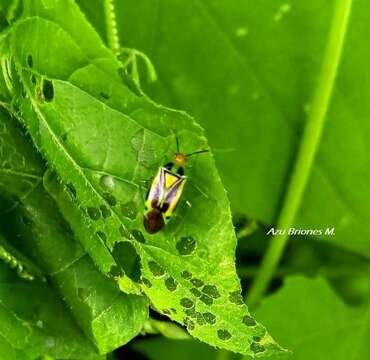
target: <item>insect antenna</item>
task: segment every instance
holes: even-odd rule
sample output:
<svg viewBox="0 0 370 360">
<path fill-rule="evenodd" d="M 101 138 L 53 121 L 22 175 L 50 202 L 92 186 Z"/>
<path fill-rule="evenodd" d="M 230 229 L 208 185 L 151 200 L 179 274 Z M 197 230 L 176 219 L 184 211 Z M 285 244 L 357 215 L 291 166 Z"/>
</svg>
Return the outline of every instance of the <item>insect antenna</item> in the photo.
<svg viewBox="0 0 370 360">
<path fill-rule="evenodd" d="M 206 149 L 202 150 L 201 150 L 190 153 L 189 154 L 185 154 L 186 157 L 188 157 L 198 154 L 210 152 L 210 150 Z"/>
<path fill-rule="evenodd" d="M 179 140 L 176 134 L 175 133 L 176 145 L 177 153 L 180 153 L 180 149 Z"/>
</svg>

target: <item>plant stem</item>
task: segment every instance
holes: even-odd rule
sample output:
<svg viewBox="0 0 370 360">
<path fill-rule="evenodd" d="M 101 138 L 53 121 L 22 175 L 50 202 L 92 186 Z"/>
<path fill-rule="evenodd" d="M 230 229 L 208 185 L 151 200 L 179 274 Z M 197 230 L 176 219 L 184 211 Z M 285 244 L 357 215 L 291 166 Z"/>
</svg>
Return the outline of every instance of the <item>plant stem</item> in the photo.
<svg viewBox="0 0 370 360">
<path fill-rule="evenodd" d="M 280 213 L 278 217 L 276 227 L 279 229 L 288 229 L 294 225 L 297 212 L 301 204 L 303 196 L 312 167 L 314 159 L 320 140 L 340 60 L 345 36 L 352 4 L 352 0 L 337 0 L 335 5 L 333 17 L 316 90 L 313 96 L 312 106 L 306 124 L 296 160 Z M 247 300 L 249 306 L 254 307 L 258 304 L 264 294 L 282 255 L 288 240 L 288 235 L 280 235 L 271 239 L 271 242 L 263 259 L 257 276 L 251 287 Z"/>
<path fill-rule="evenodd" d="M 118 55 L 120 48 L 120 43 L 117 24 L 115 10 L 114 0 L 104 0 L 104 8 L 106 28 L 106 34 L 109 48 L 113 51 L 114 54 Z"/>
</svg>

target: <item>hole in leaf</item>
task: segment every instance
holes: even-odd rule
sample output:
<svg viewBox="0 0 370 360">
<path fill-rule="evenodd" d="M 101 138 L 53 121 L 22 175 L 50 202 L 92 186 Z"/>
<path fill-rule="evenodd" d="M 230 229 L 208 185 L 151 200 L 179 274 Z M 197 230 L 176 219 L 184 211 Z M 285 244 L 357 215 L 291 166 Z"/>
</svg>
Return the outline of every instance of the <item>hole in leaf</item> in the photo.
<svg viewBox="0 0 370 360">
<path fill-rule="evenodd" d="M 103 92 L 100 92 L 100 95 L 103 99 L 108 100 L 109 100 L 109 95 Z"/>
<path fill-rule="evenodd" d="M 216 286 L 214 285 L 205 285 L 202 290 L 203 293 L 215 299 L 220 297 L 220 295 L 218 291 Z"/>
<path fill-rule="evenodd" d="M 144 277 L 142 277 L 141 280 L 144 285 L 149 288 L 153 287 L 152 286 L 151 282 L 146 278 Z"/>
<path fill-rule="evenodd" d="M 216 316 L 213 314 L 209 312 L 205 312 L 207 313 L 203 313 L 203 316 L 206 322 L 212 325 L 216 323 Z"/>
<path fill-rule="evenodd" d="M 151 261 L 148 263 L 149 269 L 155 277 L 160 277 L 164 275 L 165 273 L 165 272 L 161 266 L 155 262 L 153 261 Z"/>
<path fill-rule="evenodd" d="M 96 221 L 97 220 L 100 218 L 101 214 L 99 209 L 92 207 L 88 207 L 87 210 L 87 212 L 89 216 L 91 219 Z"/>
<path fill-rule="evenodd" d="M 199 279 L 195 278 L 194 278 L 189 281 L 196 287 L 200 287 L 204 285 L 203 281 Z"/>
<path fill-rule="evenodd" d="M 219 329 L 217 332 L 218 337 L 222 340 L 227 340 L 231 338 L 231 335 L 228 330 L 224 329 Z"/>
<path fill-rule="evenodd" d="M 205 325 L 206 323 L 206 321 L 201 313 L 197 312 L 196 315 L 196 320 L 199 326 L 200 325 Z"/>
<path fill-rule="evenodd" d="M 54 89 L 52 81 L 45 79 L 44 78 L 42 86 L 42 90 L 43 98 L 48 102 L 52 101 L 54 97 Z"/>
<path fill-rule="evenodd" d="M 213 300 L 212 298 L 208 296 L 203 294 L 200 298 L 201 301 L 207 305 L 211 305 L 213 304 Z"/>
<path fill-rule="evenodd" d="M 185 314 L 192 318 L 196 318 L 197 315 L 196 314 L 195 308 L 193 306 L 192 308 L 188 308 L 184 310 Z"/>
<path fill-rule="evenodd" d="M 170 277 L 165 280 L 165 285 L 168 290 L 172 292 L 176 290 L 178 284 L 177 283 L 174 278 Z"/>
<path fill-rule="evenodd" d="M 229 301 L 237 305 L 243 305 L 244 303 L 243 299 L 239 291 L 234 291 L 229 294 Z"/>
<path fill-rule="evenodd" d="M 111 216 L 111 212 L 105 205 L 101 205 L 100 208 L 100 210 L 102 214 L 103 218 L 109 218 L 107 217 Z"/>
<path fill-rule="evenodd" d="M 256 325 L 256 321 L 250 316 L 246 315 L 247 316 L 244 316 L 242 321 L 245 325 L 250 326 L 254 326 Z"/>
<path fill-rule="evenodd" d="M 191 279 L 192 275 L 189 271 L 186 270 L 182 272 L 181 275 L 183 278 L 188 280 Z"/>
<path fill-rule="evenodd" d="M 106 191 L 103 195 L 104 198 L 110 206 L 115 206 L 117 202 L 116 201 L 115 197 L 109 193 L 107 192 Z"/>
<path fill-rule="evenodd" d="M 190 308 L 194 306 L 194 303 L 191 299 L 187 298 L 182 298 L 180 301 L 181 306 L 185 307 L 186 308 Z"/>
<path fill-rule="evenodd" d="M 33 59 L 31 54 L 30 53 L 27 57 L 27 64 L 31 69 L 33 66 Z"/>
<path fill-rule="evenodd" d="M 132 234 L 135 239 L 139 242 L 141 243 L 145 243 L 146 241 L 141 231 L 135 229 L 135 230 L 132 231 Z"/>
<path fill-rule="evenodd" d="M 132 201 L 129 202 L 121 205 L 121 211 L 124 216 L 132 220 L 133 220 L 136 218 L 138 210 L 137 209 L 136 204 Z"/>
<path fill-rule="evenodd" d="M 116 262 L 123 270 L 126 275 L 131 279 L 136 282 L 138 282 L 141 276 L 141 266 L 140 259 L 133 245 L 126 241 L 122 241 L 124 242 L 119 242 L 115 244 L 113 249 L 112 254 Z M 144 282 L 142 278 L 143 284 Z"/>
<path fill-rule="evenodd" d="M 250 349 L 255 353 L 257 353 L 265 351 L 265 347 L 260 344 L 256 342 L 252 342 L 250 346 Z"/>
<path fill-rule="evenodd" d="M 199 297 L 201 296 L 201 292 L 197 289 L 195 288 L 191 288 L 190 291 L 194 296 Z"/>
<path fill-rule="evenodd" d="M 194 239 L 190 236 L 186 237 L 183 237 L 177 242 L 176 247 L 180 255 L 188 255 L 192 254 L 195 249 L 196 243 Z"/>
</svg>

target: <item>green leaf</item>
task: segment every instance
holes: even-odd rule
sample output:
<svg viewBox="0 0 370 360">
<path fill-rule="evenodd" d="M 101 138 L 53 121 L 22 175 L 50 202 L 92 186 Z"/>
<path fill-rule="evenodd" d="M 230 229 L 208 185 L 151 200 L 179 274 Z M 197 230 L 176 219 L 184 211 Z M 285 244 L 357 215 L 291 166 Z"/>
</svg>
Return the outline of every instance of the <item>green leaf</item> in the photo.
<svg viewBox="0 0 370 360">
<path fill-rule="evenodd" d="M 79 244 L 74 241 L 69 228 L 62 219 L 56 206 L 42 187 L 42 174 L 44 170 L 42 163 L 24 134 L 16 125 L 15 118 L 11 119 L 4 110 L 0 110 L 0 139 L 2 154 L 0 170 L 0 192 L 2 196 L 8 195 L 8 200 L 4 204 L 12 204 L 8 209 L 8 213 L 2 216 L 1 225 L 22 252 L 33 258 L 34 262 L 40 265 L 50 280 L 55 292 L 59 293 L 82 329 L 87 337 L 94 342 L 101 353 L 106 353 L 126 343 L 139 333 L 147 317 L 147 301 L 142 297 L 123 294 L 112 280 L 105 277 L 96 269 L 92 261 Z M 6 248 L 16 259 L 18 268 L 29 264 L 7 244 Z M 33 270 L 32 266 L 27 266 L 25 270 Z M 25 275 L 21 270 L 20 274 Z"/>
<path fill-rule="evenodd" d="M 281 343 L 287 346 L 293 353 L 293 357 L 286 356 L 295 360 L 326 359 L 365 359 L 368 355 L 367 337 L 370 331 L 370 309 L 369 304 L 359 308 L 350 307 L 342 302 L 323 279 L 310 279 L 298 276 L 285 279 L 284 287 L 275 294 L 265 299 L 257 311 L 256 317 L 265 322 L 271 331 Z"/>
<path fill-rule="evenodd" d="M 183 197 L 191 202 L 191 209 L 183 202 L 163 232 L 153 235 L 143 234 L 142 215 L 143 206 L 140 191 L 142 181 L 154 176 L 159 166 L 170 159 L 175 149 L 174 132 L 179 138 L 184 153 L 208 147 L 200 127 L 187 114 L 158 106 L 144 96 L 137 96 L 124 86 L 118 72 L 121 66 L 106 48 L 71 1 L 48 1 L 47 6 L 38 1 L 29 1 L 25 12 L 28 16 L 14 26 L 9 38 L 12 55 L 25 92 L 24 96 L 19 96 L 24 122 L 35 144 L 63 183 L 50 173 L 45 179 L 45 184 L 78 238 L 103 273 L 140 288 L 149 298 L 156 310 L 185 325 L 192 335 L 213 345 L 254 356 L 254 337 L 258 336 L 264 345 L 265 353 L 277 353 L 282 351 L 261 325 L 254 322 L 240 296 L 241 288 L 235 271 L 234 260 L 236 243 L 227 198 L 210 154 L 192 158 L 187 170 L 190 179 Z M 137 282 L 139 275 L 125 257 L 129 250 L 135 259 L 135 251 L 140 258 L 141 282 Z M 185 252 L 185 245 L 189 241 L 195 245 Z"/>
<path fill-rule="evenodd" d="M 20 278 L 4 264 L 0 262 L 0 351 L 3 357 L 6 353 L 6 360 L 26 359 L 33 360 L 43 355 L 66 359 L 99 359 L 92 344 L 86 340 L 63 304 L 48 285 L 39 281 L 27 281 Z"/>
<path fill-rule="evenodd" d="M 301 133 L 315 88 L 335 2 L 316 0 L 278 2 L 266 0 L 256 2 L 195 0 L 189 1 L 171 0 L 156 2 L 126 0 L 115 2 L 119 32 L 124 46 L 138 48 L 150 57 L 159 75 L 159 82 L 143 87 L 154 99 L 168 105 L 183 108 L 198 118 L 216 152 L 216 160 L 230 197 L 233 209 L 270 225 L 275 221 L 291 170 Z M 367 157 L 369 150 L 365 140 L 370 133 L 366 122 L 370 112 L 367 102 L 368 87 L 363 75 L 367 67 L 365 59 L 370 56 L 370 48 L 362 45 L 369 31 L 370 22 L 367 1 L 361 0 L 354 2 L 342 59 L 326 122 L 326 126 L 305 194 L 294 226 L 305 228 L 336 228 L 335 236 L 315 237 L 370 257 L 368 220 L 370 212 L 369 205 L 370 190 L 364 185 L 370 174 Z M 86 1 L 81 0 L 86 10 L 89 6 Z"/>
</svg>

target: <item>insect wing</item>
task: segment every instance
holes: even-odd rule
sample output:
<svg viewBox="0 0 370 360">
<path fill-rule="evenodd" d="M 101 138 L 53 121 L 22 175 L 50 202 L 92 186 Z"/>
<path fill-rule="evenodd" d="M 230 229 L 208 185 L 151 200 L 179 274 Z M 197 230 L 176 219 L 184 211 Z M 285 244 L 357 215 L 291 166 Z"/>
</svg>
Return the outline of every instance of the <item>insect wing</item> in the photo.
<svg viewBox="0 0 370 360">
<path fill-rule="evenodd" d="M 153 180 L 149 191 L 146 200 L 146 205 L 148 209 L 149 210 L 153 208 L 159 208 L 161 203 L 163 202 L 163 200 L 165 193 L 164 184 L 165 186 L 165 170 L 162 168 L 160 168 L 157 174 Z"/>
<path fill-rule="evenodd" d="M 165 218 L 167 219 L 172 216 L 172 215 L 176 208 L 181 197 L 186 180 L 185 176 L 181 177 L 178 177 L 177 179 L 166 192 L 164 202 L 162 208 L 166 209 L 165 210 L 164 213 Z"/>
</svg>

